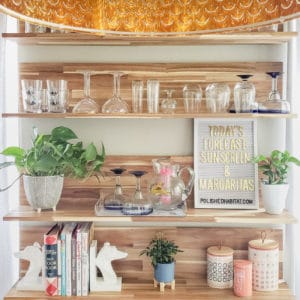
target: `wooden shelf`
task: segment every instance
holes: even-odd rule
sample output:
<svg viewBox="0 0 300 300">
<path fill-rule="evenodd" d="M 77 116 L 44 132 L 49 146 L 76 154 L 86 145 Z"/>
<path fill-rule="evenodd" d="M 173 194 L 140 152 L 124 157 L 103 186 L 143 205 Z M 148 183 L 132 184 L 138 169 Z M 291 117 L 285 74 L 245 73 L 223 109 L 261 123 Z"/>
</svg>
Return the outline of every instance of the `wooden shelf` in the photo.
<svg viewBox="0 0 300 300">
<path fill-rule="evenodd" d="M 295 114 L 262 114 L 240 113 L 239 114 L 233 113 L 179 113 L 169 114 L 159 113 L 155 114 L 143 113 L 114 114 L 105 114 L 101 113 L 95 114 L 85 114 L 63 113 L 32 113 L 20 112 L 18 113 L 3 113 L 2 116 L 4 118 L 64 118 L 89 118 L 118 119 L 173 119 L 177 119 L 211 118 L 295 118 L 298 116 Z"/>
<path fill-rule="evenodd" d="M 173 291 L 168 287 L 166 287 L 164 293 L 160 292 L 158 288 L 153 288 L 153 280 L 135 280 L 134 283 L 123 280 L 122 291 L 120 292 L 98 292 L 90 293 L 88 297 L 84 297 L 76 296 L 76 299 L 122 299 L 126 300 L 132 299 L 147 300 L 161 298 L 166 299 L 181 299 L 190 300 L 207 299 L 205 300 L 214 299 L 236 300 L 237 298 L 233 293 L 232 289 L 215 289 L 207 287 L 206 280 L 197 280 L 189 279 L 185 280 L 181 279 L 176 279 L 176 287 Z M 281 283 L 277 291 L 271 292 L 261 292 L 253 291 L 253 295 L 248 299 L 257 300 L 271 300 L 275 299 L 286 300 L 291 300 L 295 299 L 285 283 Z M 47 300 L 63 299 L 65 297 L 57 296 L 47 296 L 44 292 L 24 291 L 18 291 L 13 287 L 8 294 L 3 298 L 6 300 L 34 299 Z"/>
<path fill-rule="evenodd" d="M 107 216 L 96 216 L 92 208 L 90 209 L 83 209 L 77 210 L 72 208 L 68 209 L 58 210 L 54 212 L 49 210 L 38 213 L 28 206 L 21 206 L 18 210 L 12 211 L 2 218 L 5 221 L 49 221 L 53 222 L 84 221 L 89 221 L 98 222 L 103 224 L 112 222 L 116 225 L 121 224 L 126 224 L 129 226 L 148 224 L 150 222 L 163 222 L 165 226 L 174 226 L 174 222 L 179 226 L 183 226 L 190 222 L 193 225 L 202 224 L 211 224 L 226 225 L 233 224 L 236 226 L 240 224 L 271 225 L 278 224 L 289 224 L 296 223 L 298 220 L 287 212 L 285 212 L 280 215 L 273 215 L 265 213 L 265 209 L 251 210 L 230 210 L 208 209 L 188 209 L 185 217 L 175 216 Z"/>
<path fill-rule="evenodd" d="M 79 33 L 3 33 L 2 37 L 22 45 L 88 45 L 109 45 L 124 46 L 147 45 L 197 45 L 238 44 L 281 44 L 287 42 L 297 36 L 297 32 L 237 32 L 233 33 L 220 34 L 178 35 L 158 35 L 154 36 L 138 35 L 120 35 L 114 34 L 98 35 L 94 35 Z"/>
</svg>

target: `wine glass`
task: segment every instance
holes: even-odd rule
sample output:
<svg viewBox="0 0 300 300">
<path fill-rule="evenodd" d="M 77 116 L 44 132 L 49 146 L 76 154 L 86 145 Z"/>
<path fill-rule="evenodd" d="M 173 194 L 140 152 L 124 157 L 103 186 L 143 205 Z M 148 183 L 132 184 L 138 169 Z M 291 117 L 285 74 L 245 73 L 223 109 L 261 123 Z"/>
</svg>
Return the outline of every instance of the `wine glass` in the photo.
<svg viewBox="0 0 300 300">
<path fill-rule="evenodd" d="M 125 215 L 147 215 L 153 212 L 153 207 L 152 202 L 148 198 L 144 197 L 141 189 L 141 177 L 146 174 L 146 172 L 137 170 L 135 171 L 128 172 L 131 174 L 135 176 L 136 178 L 136 189 L 132 197 L 128 201 L 124 203 L 123 207 L 122 212 Z"/>
<path fill-rule="evenodd" d="M 120 78 L 123 73 L 119 72 L 114 72 L 113 75 L 113 81 L 114 85 L 113 90 L 113 94 L 112 98 L 108 100 L 103 104 L 102 109 L 102 113 L 128 113 L 129 109 L 128 108 L 127 102 L 120 97 Z"/>
<path fill-rule="evenodd" d="M 99 112 L 99 107 L 97 103 L 90 97 L 90 78 L 91 72 L 89 71 L 85 71 L 83 72 L 84 78 L 84 98 L 75 105 L 72 111 L 74 113 L 85 113 L 94 114 Z"/>
<path fill-rule="evenodd" d="M 118 168 L 114 168 L 116 169 L 111 169 L 115 176 L 115 185 L 114 192 L 105 196 L 104 201 L 104 208 L 110 210 L 121 210 L 125 201 L 127 197 L 123 194 L 122 187 L 120 181 L 120 177 L 125 170 L 126 172 L 126 169 Z"/>
<path fill-rule="evenodd" d="M 285 100 L 281 99 L 281 96 L 277 86 L 278 76 L 282 74 L 279 72 L 266 72 L 266 74 L 270 76 L 272 79 L 272 89 L 269 94 L 268 98 L 265 102 L 260 104 L 259 107 L 258 112 L 261 113 L 289 113 L 290 111 L 290 104 Z"/>
</svg>

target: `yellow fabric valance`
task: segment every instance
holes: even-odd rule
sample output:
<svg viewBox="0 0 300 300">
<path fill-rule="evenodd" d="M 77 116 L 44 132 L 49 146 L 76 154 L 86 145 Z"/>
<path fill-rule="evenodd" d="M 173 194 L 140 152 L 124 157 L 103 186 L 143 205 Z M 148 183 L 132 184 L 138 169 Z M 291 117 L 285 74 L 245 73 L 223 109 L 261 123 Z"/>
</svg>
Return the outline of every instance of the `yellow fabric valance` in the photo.
<svg viewBox="0 0 300 300">
<path fill-rule="evenodd" d="M 96 33 L 116 33 L 155 34 L 202 33 L 244 29 L 278 23 L 300 16 L 300 0 L 173 0 L 87 0 L 0 0 L 0 10 L 3 12 L 28 22 L 35 23 L 51 27 Z"/>
</svg>

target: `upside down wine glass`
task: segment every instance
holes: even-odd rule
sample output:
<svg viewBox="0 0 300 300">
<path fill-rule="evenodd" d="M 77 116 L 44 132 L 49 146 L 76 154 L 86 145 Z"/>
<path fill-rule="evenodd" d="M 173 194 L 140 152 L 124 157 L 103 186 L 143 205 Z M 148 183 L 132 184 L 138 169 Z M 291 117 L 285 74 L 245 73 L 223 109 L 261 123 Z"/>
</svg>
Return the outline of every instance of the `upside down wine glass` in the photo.
<svg viewBox="0 0 300 300">
<path fill-rule="evenodd" d="M 151 200 L 146 197 L 144 197 L 141 188 L 141 177 L 147 173 L 144 171 L 130 171 L 132 172 L 128 172 L 136 177 L 136 189 L 132 197 L 128 201 L 124 203 L 123 207 L 122 212 L 125 215 L 147 215 L 152 213 L 153 211 L 153 206 Z"/>
<path fill-rule="evenodd" d="M 290 111 L 290 105 L 287 101 L 282 99 L 277 86 L 278 76 L 282 73 L 278 72 L 267 72 L 266 74 L 270 76 L 272 79 L 272 89 L 270 93 L 269 94 L 267 101 L 264 102 L 259 105 L 259 113 L 289 113 Z"/>
<path fill-rule="evenodd" d="M 83 72 L 84 78 L 84 98 L 75 105 L 72 111 L 74 113 L 85 113 L 94 114 L 99 112 L 99 107 L 97 103 L 90 97 L 90 78 L 91 72 L 89 71 L 85 71 Z"/>
<path fill-rule="evenodd" d="M 127 196 L 126 197 L 123 193 L 122 188 L 120 181 L 120 177 L 123 173 L 123 172 L 127 170 L 120 168 L 114 168 L 116 169 L 111 169 L 115 176 L 115 187 L 113 193 L 108 194 L 104 199 L 104 208 L 110 210 L 121 210 L 123 207 L 124 201 L 125 203 Z"/>
<path fill-rule="evenodd" d="M 113 75 L 113 81 L 114 85 L 113 90 L 113 94 L 112 98 L 108 100 L 103 104 L 102 109 L 102 113 L 128 113 L 128 107 L 127 102 L 120 97 L 120 78 L 123 73 L 119 72 L 114 72 Z"/>
</svg>

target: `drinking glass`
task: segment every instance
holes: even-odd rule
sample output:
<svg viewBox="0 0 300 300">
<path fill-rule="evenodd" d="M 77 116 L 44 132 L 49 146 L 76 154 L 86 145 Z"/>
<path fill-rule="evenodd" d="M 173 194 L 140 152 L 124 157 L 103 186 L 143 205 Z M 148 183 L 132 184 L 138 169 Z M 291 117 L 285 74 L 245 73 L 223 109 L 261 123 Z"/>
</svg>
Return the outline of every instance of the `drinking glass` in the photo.
<svg viewBox="0 0 300 300">
<path fill-rule="evenodd" d="M 41 106 L 42 86 L 42 80 L 31 80 L 23 79 L 25 80 L 21 80 L 22 94 L 23 103 L 24 111 L 29 112 L 36 113 L 40 113 L 41 111 Z"/>
<path fill-rule="evenodd" d="M 47 95 L 47 91 L 46 89 L 42 89 L 41 94 L 41 111 L 43 112 L 47 112 L 49 108 L 48 103 Z"/>
<path fill-rule="evenodd" d="M 209 112 L 226 112 L 228 108 L 230 99 L 230 89 L 228 85 L 224 83 L 210 83 L 206 88 L 206 106 Z"/>
<path fill-rule="evenodd" d="M 200 111 L 200 107 L 202 98 L 202 91 L 201 87 L 197 84 L 186 84 L 183 89 L 184 108 L 186 113 L 196 113 Z"/>
<path fill-rule="evenodd" d="M 127 198 L 123 193 L 122 188 L 120 181 L 120 177 L 124 171 L 127 171 L 125 169 L 119 168 L 114 168 L 116 169 L 111 169 L 115 176 L 115 185 L 114 192 L 105 196 L 104 201 L 104 208 L 110 210 L 121 210 L 123 207 L 123 205 Z"/>
<path fill-rule="evenodd" d="M 113 94 L 112 98 L 108 100 L 103 104 L 102 109 L 102 113 L 128 113 L 129 111 L 128 106 L 126 101 L 121 98 L 120 93 L 120 77 L 124 74 L 120 72 L 114 72 L 113 75 Z"/>
<path fill-rule="evenodd" d="M 159 96 L 160 84 L 158 80 L 154 80 L 150 79 L 152 80 L 147 80 L 147 103 L 148 113 L 158 113 L 159 107 Z"/>
<path fill-rule="evenodd" d="M 234 111 L 237 113 L 248 113 L 257 112 L 257 104 L 255 101 L 255 96 L 256 92 L 254 84 L 253 84 L 247 80 L 254 75 L 247 74 L 243 74 L 241 75 L 237 75 L 238 77 L 242 79 L 242 81 L 237 83 L 234 88 Z"/>
<path fill-rule="evenodd" d="M 65 80 L 47 80 L 47 93 L 49 112 L 59 113 L 63 113 L 66 112 L 67 105 L 68 101 L 68 96 L 67 81 Z"/>
<path fill-rule="evenodd" d="M 176 100 L 172 98 L 172 93 L 173 95 L 174 90 L 169 89 L 164 91 L 166 94 L 166 98 L 163 99 L 161 104 L 161 108 L 163 113 L 174 113 L 177 105 L 177 101 Z"/>
<path fill-rule="evenodd" d="M 83 72 L 84 78 L 84 99 L 80 100 L 74 107 L 72 111 L 74 113 L 82 113 L 95 114 L 99 112 L 99 107 L 97 103 L 90 97 L 90 80 L 91 72 L 89 71 L 85 71 Z"/>
<path fill-rule="evenodd" d="M 264 102 L 259 105 L 258 112 L 261 113 L 289 113 L 290 111 L 290 104 L 285 100 L 281 99 L 281 96 L 277 86 L 278 80 L 278 76 L 282 74 L 279 72 L 267 72 L 266 74 L 270 76 L 272 79 L 272 89 L 270 93 L 269 94 L 267 101 Z"/>
<path fill-rule="evenodd" d="M 132 111 L 135 113 L 141 113 L 143 110 L 143 81 L 141 80 L 133 80 L 132 83 Z"/>
<path fill-rule="evenodd" d="M 123 207 L 122 212 L 125 215 L 147 215 L 152 213 L 153 211 L 153 206 L 151 200 L 150 200 L 146 197 L 144 197 L 141 188 L 141 177 L 146 174 L 146 172 L 137 170 L 137 171 L 128 172 L 136 177 L 136 189 L 132 197 L 128 201 L 124 203 Z"/>
</svg>

